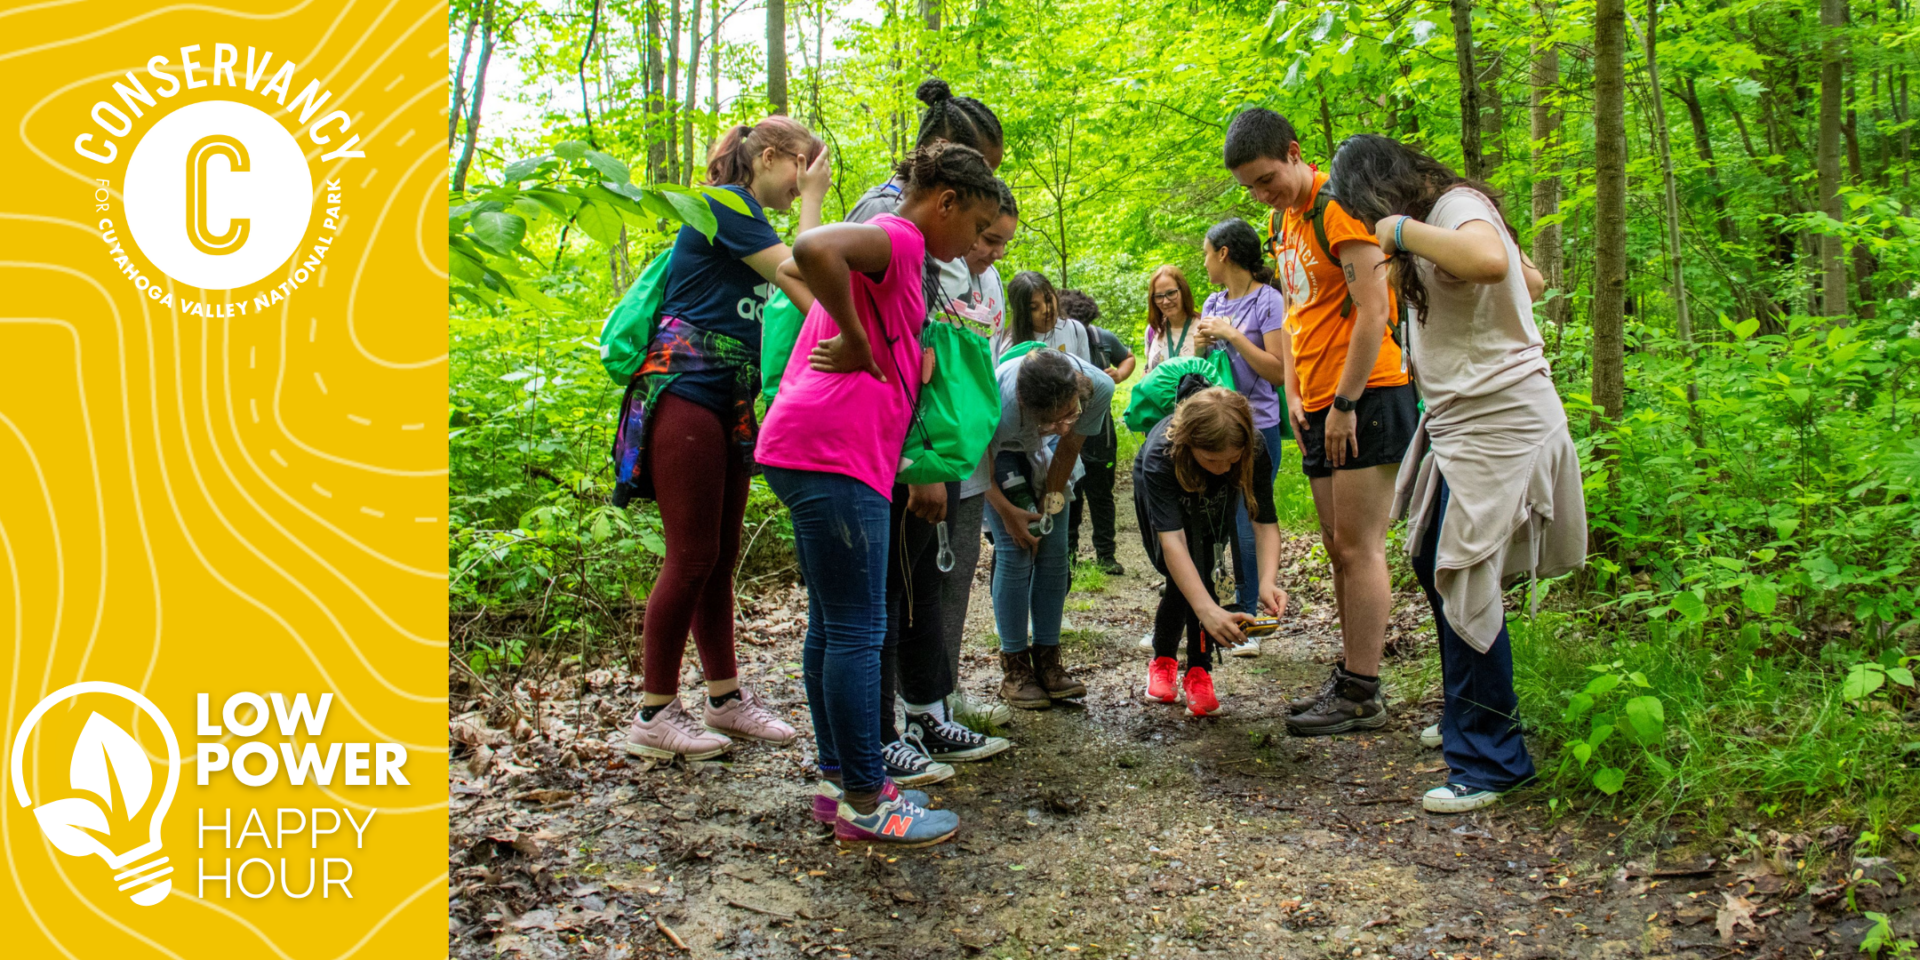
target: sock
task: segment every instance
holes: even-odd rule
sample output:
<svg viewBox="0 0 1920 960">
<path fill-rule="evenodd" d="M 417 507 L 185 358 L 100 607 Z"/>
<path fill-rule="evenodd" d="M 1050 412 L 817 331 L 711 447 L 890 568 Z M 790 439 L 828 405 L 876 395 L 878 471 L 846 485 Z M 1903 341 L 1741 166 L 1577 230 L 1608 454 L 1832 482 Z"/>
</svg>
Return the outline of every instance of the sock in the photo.
<svg viewBox="0 0 1920 960">
<path fill-rule="evenodd" d="M 835 785 L 836 787 L 841 785 L 841 774 L 839 766 L 827 766 L 823 765 L 818 768 L 821 778 Z"/>
<path fill-rule="evenodd" d="M 931 715 L 937 722 L 944 723 L 948 721 L 945 700 L 937 700 L 929 704 L 906 703 L 906 707 L 908 714 L 922 714 Z"/>
<path fill-rule="evenodd" d="M 721 706 L 731 700 L 736 700 L 741 699 L 741 691 L 737 688 L 734 690 L 716 697 L 711 696 L 707 697 L 709 706 L 716 708 Z"/>
<path fill-rule="evenodd" d="M 643 705 L 640 712 L 640 718 L 642 722 L 651 722 L 658 713 L 663 710 L 673 702 L 671 700 L 666 703 L 651 705 Z"/>
<path fill-rule="evenodd" d="M 1342 666 L 1341 670 L 1347 677 L 1371 683 L 1378 681 L 1378 675 L 1373 676 L 1363 675 L 1351 671 Z"/>
</svg>

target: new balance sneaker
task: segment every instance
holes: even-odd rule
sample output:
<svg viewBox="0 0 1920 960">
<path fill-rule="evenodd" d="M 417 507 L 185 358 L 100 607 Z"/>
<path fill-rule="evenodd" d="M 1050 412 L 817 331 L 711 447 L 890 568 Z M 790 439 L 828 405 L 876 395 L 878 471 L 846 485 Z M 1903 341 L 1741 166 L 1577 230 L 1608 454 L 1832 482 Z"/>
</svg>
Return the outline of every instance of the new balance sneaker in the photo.
<svg viewBox="0 0 1920 960">
<path fill-rule="evenodd" d="M 738 697 L 731 697 L 719 706 L 708 705 L 703 714 L 703 725 L 706 730 L 736 739 L 753 740 L 776 745 L 787 745 L 797 738 L 798 732 L 768 709 L 752 691 L 741 688 Z"/>
<path fill-rule="evenodd" d="M 957 814 L 947 810 L 929 810 L 900 796 L 892 799 L 883 798 L 871 814 L 860 814 L 843 800 L 839 803 L 834 823 L 836 841 L 843 845 L 870 844 L 904 848 L 914 848 L 934 845 L 951 838 L 957 832 L 959 821 Z"/>
<path fill-rule="evenodd" d="M 1337 684 L 1340 674 L 1344 667 L 1344 660 L 1334 667 L 1318 689 L 1308 696 L 1291 700 L 1288 705 L 1289 715 L 1296 715 L 1306 712 L 1332 692 Z"/>
<path fill-rule="evenodd" d="M 946 698 L 947 715 L 952 720 L 973 729 L 1009 725 L 1013 719 L 1012 711 L 1004 704 L 977 700 L 959 689 Z"/>
<path fill-rule="evenodd" d="M 1227 655 L 1235 657 L 1249 658 L 1258 657 L 1261 652 L 1261 644 L 1259 639 L 1255 637 L 1247 637 L 1243 642 L 1226 650 Z"/>
<path fill-rule="evenodd" d="M 1440 725 L 1436 723 L 1428 726 L 1422 730 L 1419 736 L 1419 741 L 1423 747 L 1436 748 L 1442 746 L 1443 740 L 1440 730 Z"/>
<path fill-rule="evenodd" d="M 1172 657 L 1157 657 L 1150 663 L 1145 697 L 1150 700 L 1169 704 L 1177 702 L 1177 663 Z"/>
<path fill-rule="evenodd" d="M 1012 745 L 1006 738 L 983 735 L 956 723 L 945 721 L 929 713 L 907 714 L 905 738 L 919 744 L 925 751 L 928 758 L 936 762 L 958 762 L 982 760 L 1002 752 Z"/>
<path fill-rule="evenodd" d="M 829 823 L 835 821 L 843 793 L 842 789 L 831 781 L 822 779 L 814 796 L 812 806 L 812 817 L 816 822 Z M 903 798 L 917 806 L 926 807 L 930 805 L 930 797 L 920 790 L 902 790 L 890 779 L 884 782 L 881 794 L 882 801 L 898 798 Z"/>
<path fill-rule="evenodd" d="M 628 754 L 658 760 L 671 760 L 677 757 L 692 760 L 703 760 L 721 755 L 731 747 L 732 741 L 726 736 L 703 728 L 700 721 L 691 715 L 677 698 L 655 714 L 651 721 L 643 720 L 637 715 L 629 728 L 624 748 Z"/>
<path fill-rule="evenodd" d="M 933 761 L 919 745 L 908 737 L 904 736 L 884 745 L 882 749 L 882 757 L 887 776 L 899 784 L 906 786 L 918 786 L 940 782 L 951 778 L 955 774 L 951 765 Z"/>
<path fill-rule="evenodd" d="M 1500 794 L 1493 791 L 1469 787 L 1454 782 L 1430 790 L 1423 796 L 1422 805 L 1426 811 L 1434 813 L 1462 813 L 1486 807 L 1498 801 Z"/>
<path fill-rule="evenodd" d="M 1290 717 L 1287 721 L 1289 732 L 1296 736 L 1320 736 L 1379 729 L 1387 724 L 1389 718 L 1380 692 L 1381 684 L 1378 679 L 1367 682 L 1340 669 L 1334 689 L 1307 711 Z"/>
<path fill-rule="evenodd" d="M 1189 667 L 1183 678 L 1183 686 L 1189 712 L 1196 717 L 1209 716 L 1219 711 L 1220 707 L 1209 672 L 1205 668 Z"/>
</svg>

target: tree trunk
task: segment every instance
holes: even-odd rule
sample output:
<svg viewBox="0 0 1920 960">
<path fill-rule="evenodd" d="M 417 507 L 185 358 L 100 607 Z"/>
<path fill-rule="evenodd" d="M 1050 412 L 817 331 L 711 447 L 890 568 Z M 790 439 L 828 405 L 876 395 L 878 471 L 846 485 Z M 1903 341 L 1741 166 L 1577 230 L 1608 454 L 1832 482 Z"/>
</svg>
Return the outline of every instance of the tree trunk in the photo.
<svg viewBox="0 0 1920 960">
<path fill-rule="evenodd" d="M 1335 143 L 1332 118 L 1329 101 L 1326 95 L 1324 80 L 1320 80 L 1319 85 L 1319 101 L 1320 115 L 1326 147 L 1325 157 L 1330 165 L 1335 149 Z"/>
<path fill-rule="evenodd" d="M 584 118 L 587 129 L 589 143 L 598 148 L 597 138 L 594 130 L 591 103 L 588 91 L 585 67 L 592 54 L 605 4 L 605 0 L 595 0 L 590 22 L 590 27 L 577 68 Z"/>
<path fill-rule="evenodd" d="M 1624 319 L 1626 268 L 1626 134 L 1624 66 L 1626 39 L 1624 0 L 1596 0 L 1594 52 L 1595 205 L 1594 214 L 1595 259 L 1592 312 L 1592 399 L 1607 420 L 1618 421 L 1624 410 Z"/>
<path fill-rule="evenodd" d="M 465 75 L 473 40 L 478 26 L 479 12 L 477 7 L 470 12 L 457 67 L 453 76 L 451 107 L 449 113 L 449 127 L 448 142 L 450 147 L 455 141 L 459 120 L 465 104 Z"/>
<path fill-rule="evenodd" d="M 1503 59 L 1498 53 L 1483 49 L 1476 59 L 1485 61 L 1485 66 L 1478 69 L 1481 82 L 1480 103 L 1480 144 L 1482 156 L 1482 179 L 1490 179 L 1506 159 L 1503 147 L 1504 106 L 1499 85 L 1503 72 Z"/>
<path fill-rule="evenodd" d="M 1457 66 L 1463 162 L 1462 172 L 1467 178 L 1478 180 L 1483 177 L 1480 133 L 1479 88 L 1474 64 L 1472 30 L 1472 0 L 1450 0 Z"/>
<path fill-rule="evenodd" d="M 1693 76 L 1684 77 L 1678 94 L 1687 108 L 1696 152 L 1704 166 L 1717 216 L 1716 225 L 1722 243 L 1732 243 L 1737 237 L 1735 225 L 1729 213 L 1727 202 L 1718 174 L 1717 163 L 1710 139 L 1710 132 Z"/>
<path fill-rule="evenodd" d="M 1559 212 L 1561 184 L 1559 146 L 1562 114 L 1552 100 L 1560 78 L 1559 49 L 1548 40 L 1557 11 L 1557 0 L 1534 0 L 1535 26 L 1532 44 L 1533 77 L 1530 92 L 1530 123 L 1531 155 L 1534 177 L 1532 188 L 1532 214 L 1535 224 Z M 1569 304 L 1562 275 L 1562 225 L 1556 222 L 1538 228 L 1533 243 L 1533 258 L 1549 290 L 1557 292 L 1546 304 L 1547 319 L 1559 328 L 1566 322 Z"/>
<path fill-rule="evenodd" d="M 1684 241 L 1681 230 L 1681 212 L 1673 166 L 1672 149 L 1659 73 L 1657 40 L 1658 20 L 1658 0 L 1647 0 L 1647 19 L 1643 41 L 1644 57 L 1647 65 L 1654 132 L 1653 145 L 1658 152 L 1662 175 L 1665 219 L 1667 223 L 1668 270 L 1675 313 L 1676 335 L 1688 357 L 1692 355 L 1693 335 L 1684 270 Z M 1690 375 L 1686 386 L 1689 408 L 1698 401 L 1697 386 Z"/>
<path fill-rule="evenodd" d="M 683 184 L 690 185 L 694 177 L 694 115 L 697 108 L 698 74 L 703 46 L 703 36 L 700 30 L 701 0 L 692 0 L 689 27 L 691 49 L 688 60 L 683 118 L 684 152 L 683 168 L 688 172 Z M 716 8 L 720 0 L 713 0 Z"/>
<path fill-rule="evenodd" d="M 455 191 L 464 192 L 472 158 L 476 149 L 483 104 L 486 74 L 493 52 L 494 0 L 486 0 L 482 9 L 481 44 L 467 119 L 467 136 L 454 172 L 453 187 Z"/>
<path fill-rule="evenodd" d="M 929 31 L 939 31 L 942 25 L 941 20 L 941 0 L 919 0 L 919 6 L 925 29 Z"/>
<path fill-rule="evenodd" d="M 785 0 L 767 0 L 767 88 L 773 114 L 788 114 L 786 35 L 786 11 Z"/>
<path fill-rule="evenodd" d="M 669 26 L 666 77 L 667 149 L 670 180 L 675 183 L 685 182 L 680 165 L 679 137 L 680 77 L 681 66 L 680 51 L 682 16 L 681 0 L 671 0 L 669 11 Z M 697 33 L 697 23 L 692 26 Z"/>
<path fill-rule="evenodd" d="M 1876 315 L 1872 277 L 1877 267 L 1877 260 L 1865 244 L 1855 244 L 1852 249 L 1853 276 L 1858 302 L 1857 310 L 1862 318 L 1871 319 Z M 1864 174 L 1858 140 L 1856 111 L 1850 106 L 1846 111 L 1843 132 L 1851 183 L 1857 187 L 1866 186 L 1868 182 Z"/>
<path fill-rule="evenodd" d="M 1817 160 L 1818 208 L 1836 222 L 1844 219 L 1844 211 L 1839 193 L 1840 177 L 1840 147 L 1842 116 L 1842 91 L 1844 46 L 1841 31 L 1846 23 L 1847 0 L 1821 0 L 1821 21 L 1825 36 L 1822 43 Z M 1844 318 L 1849 314 L 1846 270 L 1842 259 L 1843 245 L 1840 236 L 1822 235 L 1819 239 L 1819 261 L 1821 268 L 1821 313 L 1827 317 Z"/>
<path fill-rule="evenodd" d="M 646 45 L 645 49 L 646 89 L 645 107 L 647 154 L 651 183 L 660 183 L 668 178 L 666 146 L 661 136 L 662 91 L 664 84 L 664 61 L 660 47 L 661 32 L 659 0 L 646 0 Z"/>
</svg>

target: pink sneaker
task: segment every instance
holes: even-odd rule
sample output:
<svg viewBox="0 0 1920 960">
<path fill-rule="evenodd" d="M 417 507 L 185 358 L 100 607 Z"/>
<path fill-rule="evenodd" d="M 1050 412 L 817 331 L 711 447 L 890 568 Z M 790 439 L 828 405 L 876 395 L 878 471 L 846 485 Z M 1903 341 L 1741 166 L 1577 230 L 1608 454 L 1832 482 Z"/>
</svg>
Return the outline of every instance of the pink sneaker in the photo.
<svg viewBox="0 0 1920 960">
<path fill-rule="evenodd" d="M 630 727 L 624 747 L 629 754 L 648 758 L 670 760 L 680 756 L 690 760 L 702 760 L 721 755 L 732 745 L 732 741 L 720 733 L 702 729 L 700 722 L 688 712 L 677 698 L 656 714 L 651 721 L 643 721 L 637 716 Z"/>
<path fill-rule="evenodd" d="M 729 737 L 758 741 L 779 745 L 791 743 L 798 735 L 794 728 L 781 720 L 760 702 L 755 694 L 743 688 L 738 698 L 729 700 L 717 707 L 709 704 L 703 713 L 703 723 L 706 730 Z"/>
<path fill-rule="evenodd" d="M 813 799 L 812 816 L 816 822 L 831 823 L 836 819 L 843 791 L 829 780 L 821 779 Z M 929 807 L 930 797 L 922 791 L 908 789 L 902 790 L 889 778 L 884 783 L 881 793 L 881 800 L 904 798 L 909 802 L 922 807 Z"/>
</svg>

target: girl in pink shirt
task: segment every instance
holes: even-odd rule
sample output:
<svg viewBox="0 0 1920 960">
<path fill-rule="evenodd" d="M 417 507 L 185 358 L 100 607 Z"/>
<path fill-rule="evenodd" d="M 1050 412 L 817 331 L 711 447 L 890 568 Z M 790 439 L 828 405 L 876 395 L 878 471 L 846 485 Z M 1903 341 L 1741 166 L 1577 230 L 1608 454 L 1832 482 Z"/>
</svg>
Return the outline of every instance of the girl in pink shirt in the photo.
<svg viewBox="0 0 1920 960">
<path fill-rule="evenodd" d="M 796 554 L 809 593 L 809 624 L 802 660 L 822 779 L 820 797 L 833 806 L 836 835 L 841 841 L 916 846 L 941 842 L 957 831 L 958 819 L 951 811 L 929 811 L 893 787 L 884 774 L 879 710 L 880 656 L 887 620 L 885 604 L 889 503 L 904 441 L 925 372 L 919 340 L 928 298 L 924 258 L 947 261 L 964 255 L 999 214 L 1001 187 L 978 150 L 937 141 L 910 154 L 898 172 L 908 182 L 897 214 L 822 227 L 802 236 L 779 273 L 780 286 L 808 313 L 789 361 L 787 375 L 762 427 L 755 454 L 769 485 L 791 512 Z M 931 523 L 944 516 L 944 498 L 919 504 L 916 512 Z"/>
</svg>

